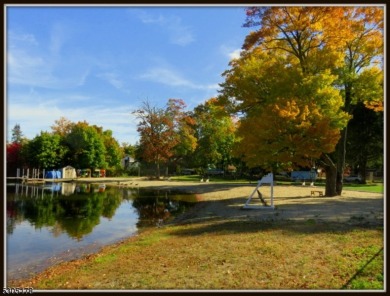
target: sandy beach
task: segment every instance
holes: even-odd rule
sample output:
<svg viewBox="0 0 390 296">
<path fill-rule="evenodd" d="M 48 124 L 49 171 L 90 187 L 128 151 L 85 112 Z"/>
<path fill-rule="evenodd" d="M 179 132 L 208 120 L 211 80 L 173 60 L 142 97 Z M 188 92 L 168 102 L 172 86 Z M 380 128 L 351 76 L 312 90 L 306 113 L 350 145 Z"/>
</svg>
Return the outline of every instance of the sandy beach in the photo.
<svg viewBox="0 0 390 296">
<path fill-rule="evenodd" d="M 183 191 L 195 194 L 201 202 L 189 212 L 178 218 L 174 221 L 188 222 L 203 219 L 217 218 L 236 219 L 246 219 L 264 221 L 288 220 L 303 221 L 310 220 L 320 222 L 341 222 L 350 224 L 375 225 L 383 225 L 384 211 L 384 194 L 344 190 L 341 196 L 329 197 L 312 196 L 310 191 L 314 190 L 324 192 L 324 188 L 320 187 L 285 185 L 274 185 L 273 189 L 274 209 L 242 209 L 245 203 L 256 187 L 256 182 L 238 184 L 228 183 L 182 182 L 166 180 L 149 180 L 141 178 L 126 179 L 114 178 L 92 178 L 88 180 L 83 178 L 79 181 L 104 182 L 109 186 L 136 187 L 144 187 Z M 260 186 L 259 190 L 266 202 L 270 204 L 271 189 L 269 185 Z M 255 193 L 251 201 L 250 205 L 263 205 Z"/>
</svg>

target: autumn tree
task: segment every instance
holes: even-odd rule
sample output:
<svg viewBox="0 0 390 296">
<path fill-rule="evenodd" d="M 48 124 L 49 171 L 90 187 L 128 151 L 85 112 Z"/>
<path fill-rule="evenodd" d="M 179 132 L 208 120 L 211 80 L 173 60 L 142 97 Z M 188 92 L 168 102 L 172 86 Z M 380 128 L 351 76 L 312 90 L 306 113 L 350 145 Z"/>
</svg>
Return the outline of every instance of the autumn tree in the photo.
<svg viewBox="0 0 390 296">
<path fill-rule="evenodd" d="M 359 67 L 376 57 L 379 51 L 373 50 L 371 54 L 366 55 L 363 47 L 355 46 L 360 43 L 356 36 L 369 28 L 377 29 L 375 24 L 381 21 L 380 10 L 373 8 L 335 7 L 309 7 L 255 7 L 247 9 L 247 20 L 244 26 L 260 28 L 248 35 L 244 43 L 244 52 L 240 61 L 232 63 L 232 70 L 224 73 L 227 80 L 223 87 L 223 97 L 227 97 L 244 112 L 246 120 L 250 120 L 252 111 L 256 110 L 256 116 L 262 116 L 261 109 L 264 108 L 276 116 L 292 112 L 298 120 L 295 124 L 285 123 L 288 128 L 284 136 L 288 138 L 296 133 L 302 134 L 303 121 L 309 118 L 308 125 L 320 127 L 318 120 L 326 121 L 329 133 L 327 140 L 317 132 L 315 137 L 306 129 L 304 134 L 306 138 L 310 134 L 314 142 L 320 139 L 323 144 L 327 143 L 320 155 L 326 167 L 327 174 L 326 195 L 331 196 L 339 194 L 340 186 L 336 187 L 340 171 L 332 158 L 332 152 L 336 143 L 341 139 L 340 131 L 346 126 L 345 105 L 346 96 L 341 97 L 334 90 L 344 92 L 339 81 L 340 76 L 339 69 L 345 69 L 348 52 L 351 60 L 366 60 Z M 361 51 L 356 55 L 351 53 L 345 45 L 349 43 L 355 49 Z M 296 161 L 294 148 L 289 155 L 292 162 Z M 313 154 L 308 153 L 304 158 L 318 157 L 318 151 Z M 269 153 L 281 154 L 277 148 Z M 257 63 L 250 60 L 260 58 L 261 62 Z M 260 69 L 260 73 L 256 74 L 252 68 Z M 239 63 L 244 64 L 245 71 L 241 69 Z M 365 97 L 369 101 L 373 101 L 372 97 Z M 277 147 L 280 149 L 287 149 L 287 147 Z M 367 36 L 376 35 L 371 32 Z M 268 73 L 263 75 L 267 68 Z M 364 33 L 361 38 L 365 40 Z M 301 130 L 296 129 L 301 125 Z"/>
<path fill-rule="evenodd" d="M 140 109 L 134 111 L 133 113 L 139 121 L 137 130 L 140 135 L 140 141 L 139 145 L 141 152 L 143 158 L 148 162 L 154 163 L 156 166 L 156 172 L 158 179 L 160 176 L 160 164 L 165 163 L 174 155 L 174 150 L 179 142 L 178 125 L 179 127 L 178 121 L 182 118 L 182 114 L 185 104 L 182 100 L 170 99 L 165 108 L 161 108 L 154 106 L 152 106 L 150 102 L 145 101 Z"/>
<path fill-rule="evenodd" d="M 13 142 L 11 143 L 7 143 L 6 148 L 6 160 L 7 176 L 16 176 L 17 168 L 21 169 L 22 168 L 24 164 L 24 160 L 22 152 L 22 144 L 17 142 Z"/>
<path fill-rule="evenodd" d="M 363 6 L 365 7 L 347 7 L 343 9 L 344 14 L 342 19 L 338 23 L 339 27 L 343 29 L 343 35 L 338 49 L 344 53 L 344 63 L 335 70 L 339 77 L 338 86 L 342 92 L 344 100 L 343 110 L 352 115 L 355 107 L 360 103 L 364 103 L 365 107 L 379 112 L 383 110 L 383 72 L 382 68 L 383 48 L 383 8 L 377 7 Z M 347 155 L 347 149 L 348 127 L 341 132 L 342 136 L 337 146 L 337 153 L 335 157 L 337 168 L 337 184 L 336 188 L 337 194 L 341 194 L 344 168 Z M 363 150 L 367 151 L 370 144 L 369 142 L 363 142 L 368 146 Z"/>
<path fill-rule="evenodd" d="M 175 166 L 179 166 L 183 164 L 188 162 L 189 158 L 191 158 L 198 144 L 197 139 L 195 135 L 195 126 L 196 122 L 193 113 L 184 111 L 186 105 L 184 101 L 175 99 L 170 99 L 167 104 L 167 112 L 174 124 L 173 128 L 176 135 L 176 144 L 171 159 Z"/>
<path fill-rule="evenodd" d="M 244 116 L 240 126 L 239 133 L 242 137 L 239 150 L 247 161 L 261 162 L 271 169 L 278 165 L 293 167 L 294 164 L 308 163 L 311 159 L 332 151 L 339 138 L 339 131 L 346 123 L 344 113 L 340 111 L 342 97 L 331 87 L 336 78 L 328 69 L 340 61 L 339 55 L 327 51 L 320 33 L 322 22 L 329 20 L 327 8 L 319 9 L 307 7 L 262 7 L 247 10 L 248 19 L 247 26 L 260 25 L 260 29 L 247 36 L 244 45 L 245 50 L 240 59 L 231 63 L 232 69 L 225 72 L 226 81 L 223 85 L 222 98 L 236 103 L 237 111 L 242 111 Z M 321 64 L 312 62 L 313 55 L 325 57 Z M 327 195 L 336 195 L 330 189 L 334 184 L 328 183 L 327 188 Z M 257 140 L 249 135 L 256 129 Z M 300 147 L 302 141 L 306 144 Z M 324 131 L 328 137 L 324 138 Z"/>
<path fill-rule="evenodd" d="M 314 75 L 304 75 L 300 69 L 289 62 L 289 56 L 281 52 L 267 51 L 258 48 L 245 54 L 239 59 L 232 62 L 232 68 L 224 73 L 225 81 L 222 85 L 220 101 L 227 103 L 229 99 L 234 101 L 234 110 L 242 113 L 237 133 L 240 141 L 236 146 L 235 153 L 237 157 L 241 156 L 249 166 L 261 166 L 270 170 L 274 170 L 278 168 L 290 169 L 297 165 L 304 166 L 312 166 L 312 159 L 318 158 L 324 153 L 332 152 L 340 136 L 339 131 L 342 126 L 346 124 L 346 116 L 340 109 L 342 102 L 339 92 L 332 87 L 335 77 L 327 71 Z"/>
<path fill-rule="evenodd" d="M 25 155 L 24 151 L 26 146 L 28 143 L 28 139 L 24 137 L 23 133 L 21 129 L 20 124 L 16 124 L 12 130 L 12 135 L 11 142 L 7 141 L 6 146 L 6 160 L 7 176 L 16 176 L 17 169 L 25 166 Z"/>
<path fill-rule="evenodd" d="M 51 126 L 52 132 L 61 136 L 61 137 L 65 137 L 66 135 L 70 133 L 72 128 L 75 123 L 71 122 L 70 120 L 65 117 L 60 117 L 60 119 L 56 120 L 55 119 L 55 124 Z"/>
</svg>

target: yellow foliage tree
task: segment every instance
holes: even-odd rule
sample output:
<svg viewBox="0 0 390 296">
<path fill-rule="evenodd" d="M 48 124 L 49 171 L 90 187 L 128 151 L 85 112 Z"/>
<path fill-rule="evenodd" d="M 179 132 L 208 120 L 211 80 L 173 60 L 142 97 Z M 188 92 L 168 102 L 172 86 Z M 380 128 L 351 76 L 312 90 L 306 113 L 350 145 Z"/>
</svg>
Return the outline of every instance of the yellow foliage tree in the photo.
<svg viewBox="0 0 390 296">
<path fill-rule="evenodd" d="M 306 158 L 321 156 L 327 168 L 327 178 L 326 195 L 333 196 L 341 193 L 336 181 L 340 182 L 340 177 L 344 167 L 346 128 L 350 104 L 363 100 L 369 108 L 380 110 L 383 100 L 383 85 L 381 81 L 380 58 L 383 52 L 383 8 L 375 6 L 353 7 L 329 6 L 325 7 L 311 6 L 291 6 L 289 7 L 255 7 L 247 9 L 247 20 L 244 26 L 260 28 L 248 35 L 244 43 L 241 58 L 231 62 L 231 68 L 224 73 L 225 81 L 222 85 L 220 101 L 234 112 L 242 112 L 244 116 L 239 131 L 242 141 L 240 152 L 250 159 L 270 157 L 267 163 L 283 162 L 290 165 L 303 163 Z M 339 153 L 337 167 L 329 153 L 335 150 L 336 142 Z M 269 147 L 254 153 L 259 145 Z M 253 130 L 257 130 L 257 135 L 248 135 Z M 297 152 L 300 148 L 307 152 Z M 247 139 L 255 141 L 253 145 Z"/>
</svg>

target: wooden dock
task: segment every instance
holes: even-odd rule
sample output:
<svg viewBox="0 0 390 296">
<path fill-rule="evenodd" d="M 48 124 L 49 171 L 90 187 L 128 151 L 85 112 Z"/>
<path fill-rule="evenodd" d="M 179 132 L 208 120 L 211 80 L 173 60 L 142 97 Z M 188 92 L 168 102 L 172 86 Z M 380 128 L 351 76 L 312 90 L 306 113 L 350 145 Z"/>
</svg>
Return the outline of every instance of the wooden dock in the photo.
<svg viewBox="0 0 390 296">
<path fill-rule="evenodd" d="M 44 179 L 26 179 L 22 180 L 22 182 L 30 184 L 42 184 L 46 183 L 46 180 Z"/>
<path fill-rule="evenodd" d="M 7 177 L 7 181 L 10 180 L 10 181 L 14 181 L 22 183 L 35 184 L 44 184 L 46 181 L 46 179 L 35 178 L 19 177 Z"/>
</svg>

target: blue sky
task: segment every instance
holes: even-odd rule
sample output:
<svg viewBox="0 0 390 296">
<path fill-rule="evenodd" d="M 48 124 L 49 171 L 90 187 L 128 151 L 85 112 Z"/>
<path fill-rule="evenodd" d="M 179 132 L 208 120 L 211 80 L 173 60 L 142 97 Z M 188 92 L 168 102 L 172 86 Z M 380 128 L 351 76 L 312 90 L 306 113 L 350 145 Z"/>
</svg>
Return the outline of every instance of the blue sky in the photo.
<svg viewBox="0 0 390 296">
<path fill-rule="evenodd" d="M 135 144 L 138 139 L 136 121 L 131 112 L 141 106 L 146 99 L 156 106 L 164 106 L 169 98 L 179 98 L 184 100 L 190 110 L 217 94 L 218 84 L 224 81 L 221 75 L 228 67 L 230 59 L 238 55 L 244 39 L 251 29 L 241 27 L 245 20 L 244 7 L 236 6 L 166 6 L 162 7 L 148 6 L 80 6 L 76 7 L 52 6 L 6 6 L 6 46 L 7 134 L 10 141 L 10 132 L 16 123 L 20 124 L 22 132 L 30 140 L 43 131 L 49 131 L 55 120 L 63 116 L 74 122 L 85 120 L 90 123 L 112 130 L 114 137 L 120 142 Z"/>
</svg>

